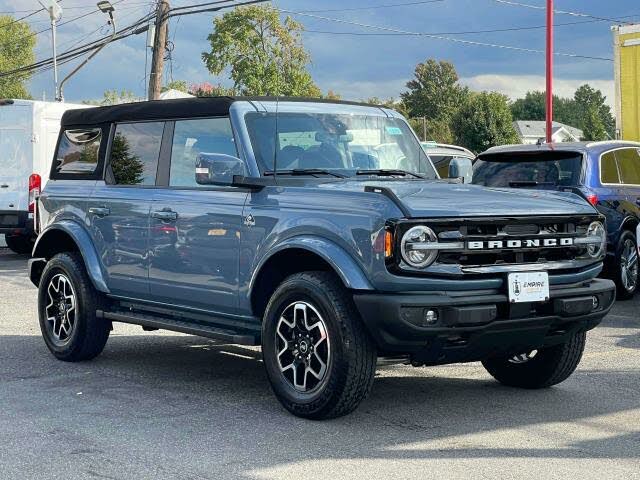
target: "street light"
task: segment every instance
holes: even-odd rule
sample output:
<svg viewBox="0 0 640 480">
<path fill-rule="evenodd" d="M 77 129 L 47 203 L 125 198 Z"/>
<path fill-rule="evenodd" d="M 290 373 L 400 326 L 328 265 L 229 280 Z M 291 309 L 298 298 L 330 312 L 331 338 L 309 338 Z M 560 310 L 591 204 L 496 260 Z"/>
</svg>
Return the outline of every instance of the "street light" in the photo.
<svg viewBox="0 0 640 480">
<path fill-rule="evenodd" d="M 110 38 L 104 42 L 90 55 L 64 78 L 60 84 L 59 93 L 57 100 L 62 102 L 64 98 L 63 93 L 63 87 L 66 82 L 85 65 L 105 47 L 109 43 L 115 38 L 116 32 L 116 27 L 114 17 L 114 12 L 115 10 L 113 6 L 109 1 L 104 0 L 97 3 L 97 6 L 100 11 L 109 15 L 109 23 L 112 27 L 112 33 Z"/>
<path fill-rule="evenodd" d="M 56 40 L 56 24 L 62 15 L 62 9 L 56 0 L 39 0 L 39 2 L 42 6 L 49 14 L 51 22 L 52 32 L 53 65 L 54 79 L 54 94 L 57 101 L 58 99 L 58 78 L 57 63 Z"/>
</svg>

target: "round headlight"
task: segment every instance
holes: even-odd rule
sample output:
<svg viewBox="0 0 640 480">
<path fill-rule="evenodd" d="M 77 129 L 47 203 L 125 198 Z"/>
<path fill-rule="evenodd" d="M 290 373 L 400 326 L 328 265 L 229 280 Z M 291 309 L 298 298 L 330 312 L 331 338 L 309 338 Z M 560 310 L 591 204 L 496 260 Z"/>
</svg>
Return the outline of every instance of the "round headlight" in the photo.
<svg viewBox="0 0 640 480">
<path fill-rule="evenodd" d="M 587 251 L 590 257 L 594 258 L 598 258 L 604 253 L 606 246 L 606 231 L 604 225 L 600 222 L 592 222 L 589 226 L 587 232 L 587 237 L 594 237 L 594 241 L 597 237 L 600 241 L 596 243 L 590 243 L 587 248 Z"/>
<path fill-rule="evenodd" d="M 416 226 L 408 230 L 403 236 L 401 242 L 401 251 L 402 257 L 406 263 L 415 268 L 423 268 L 432 264 L 438 255 L 438 251 L 433 249 L 429 249 L 426 243 L 433 242 L 437 242 L 437 237 L 434 231 L 428 227 L 424 226 Z"/>
</svg>

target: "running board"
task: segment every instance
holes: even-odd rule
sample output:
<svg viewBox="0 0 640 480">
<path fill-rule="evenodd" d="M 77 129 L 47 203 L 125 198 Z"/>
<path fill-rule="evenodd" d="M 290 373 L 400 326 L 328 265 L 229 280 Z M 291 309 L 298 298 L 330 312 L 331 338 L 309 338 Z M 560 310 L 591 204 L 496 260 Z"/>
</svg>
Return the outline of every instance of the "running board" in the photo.
<svg viewBox="0 0 640 480">
<path fill-rule="evenodd" d="M 242 334 L 238 334 L 230 330 L 207 325 L 199 324 L 134 312 L 113 312 L 97 310 L 96 317 L 118 322 L 139 325 L 143 327 L 154 329 L 161 329 L 199 336 L 210 338 L 223 341 L 234 344 L 249 345 L 260 345 L 259 335 L 250 333 Z"/>
</svg>

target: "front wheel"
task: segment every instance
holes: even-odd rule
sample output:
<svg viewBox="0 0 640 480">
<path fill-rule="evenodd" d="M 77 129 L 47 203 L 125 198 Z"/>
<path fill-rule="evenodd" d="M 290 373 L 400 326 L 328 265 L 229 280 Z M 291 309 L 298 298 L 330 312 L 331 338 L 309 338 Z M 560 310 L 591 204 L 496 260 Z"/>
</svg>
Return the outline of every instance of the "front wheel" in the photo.
<svg viewBox="0 0 640 480">
<path fill-rule="evenodd" d="M 505 385 L 529 389 L 536 389 L 549 387 L 562 382 L 568 378 L 578 366 L 584 350 L 586 339 L 586 332 L 581 332 L 576 334 L 564 343 L 509 357 L 495 357 L 486 359 L 482 361 L 483 366 L 496 380 Z"/>
<path fill-rule="evenodd" d="M 267 374 L 275 394 L 284 407 L 296 416 L 312 419 L 325 419 L 338 417 L 353 411 L 369 393 L 373 382 L 376 364 L 376 349 L 363 325 L 347 291 L 334 276 L 326 272 L 308 272 L 291 275 L 277 288 L 267 307 L 263 322 L 262 341 L 263 358 Z"/>
<path fill-rule="evenodd" d="M 617 269 L 615 279 L 618 299 L 628 299 L 632 298 L 637 288 L 638 282 L 638 257 L 636 239 L 635 235 L 629 231 L 624 231 L 620 237 L 616 251 L 616 265 Z"/>
</svg>

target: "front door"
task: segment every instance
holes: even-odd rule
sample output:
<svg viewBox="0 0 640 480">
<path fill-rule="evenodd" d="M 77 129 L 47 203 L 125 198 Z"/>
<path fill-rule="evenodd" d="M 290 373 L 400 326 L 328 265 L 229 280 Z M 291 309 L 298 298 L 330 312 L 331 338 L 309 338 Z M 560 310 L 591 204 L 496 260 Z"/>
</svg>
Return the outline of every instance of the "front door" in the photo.
<svg viewBox="0 0 640 480">
<path fill-rule="evenodd" d="M 111 145 L 111 152 L 107 156 L 105 181 L 98 182 L 88 203 L 88 217 L 91 224 L 91 232 L 103 266 L 107 274 L 107 284 L 112 294 L 141 299 L 147 299 L 149 295 L 148 278 L 149 256 L 149 217 L 155 185 L 164 127 L 164 122 L 117 123 Z"/>
<path fill-rule="evenodd" d="M 150 237 L 150 266 L 149 275 L 151 295 L 155 301 L 222 313 L 232 313 L 237 308 L 239 251 L 243 208 L 248 194 L 246 190 L 230 187 L 201 186 L 196 183 L 196 157 L 201 153 L 221 153 L 238 156 L 230 123 L 228 117 L 175 121 L 171 152 L 171 160 L 165 187 L 156 189 L 151 210 Z"/>
</svg>

